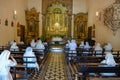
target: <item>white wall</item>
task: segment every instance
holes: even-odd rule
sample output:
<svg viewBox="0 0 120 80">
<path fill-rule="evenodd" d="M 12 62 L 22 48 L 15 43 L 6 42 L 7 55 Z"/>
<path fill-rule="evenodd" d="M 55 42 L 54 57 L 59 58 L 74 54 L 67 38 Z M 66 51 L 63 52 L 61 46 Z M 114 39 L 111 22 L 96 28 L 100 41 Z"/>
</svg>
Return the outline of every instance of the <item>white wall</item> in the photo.
<svg viewBox="0 0 120 80">
<path fill-rule="evenodd" d="M 17 22 L 18 22 L 23 25 L 25 25 L 25 10 L 27 7 L 27 1 L 25 0 L 0 0 L 0 11 L 1 9 L 0 14 L 0 18 L 1 22 L 0 27 L 0 45 L 4 45 L 8 43 L 8 41 L 14 40 L 14 38 L 17 42 L 18 40 L 17 34 L 17 30 L 16 26 Z M 17 14 L 16 19 L 13 19 L 13 11 L 16 10 L 17 12 Z M 5 26 L 5 22 L 6 18 L 8 21 L 8 26 Z M 12 28 L 11 24 L 12 20 L 14 22 L 14 26 Z"/>
<path fill-rule="evenodd" d="M 76 14 L 82 12 L 87 13 L 88 12 L 87 9 L 87 1 L 89 0 L 73 0 L 73 14 Z"/>
<path fill-rule="evenodd" d="M 16 28 L 16 24 L 13 26 L 15 27 L 11 27 L 11 21 L 15 21 L 14 22 L 15 23 L 19 22 L 20 24 L 25 25 L 26 25 L 25 18 L 25 10 L 28 9 L 32 9 L 30 8 L 34 7 L 38 10 L 37 11 L 41 13 L 42 9 L 42 0 L 0 0 L 0 11 L 1 9 L 0 16 L 1 21 L 0 28 L 0 37 L 1 37 L 0 41 L 0 45 L 7 44 L 7 42 L 14 39 L 18 39 L 16 30 L 17 32 Z M 95 37 L 96 41 L 101 43 L 102 44 L 106 42 L 110 42 L 112 44 L 113 48 L 120 48 L 120 42 L 119 44 L 120 38 L 120 29 L 118 30 L 116 35 L 114 36 L 112 31 L 106 26 L 105 26 L 103 22 L 103 18 L 102 16 L 100 21 L 97 21 L 96 19 L 95 12 L 97 11 L 101 12 L 101 17 L 103 13 L 103 9 L 113 3 L 116 0 L 73 0 L 73 14 L 75 14 L 81 12 L 88 12 L 88 26 L 93 26 L 91 25 L 95 24 Z M 42 15 L 40 14 L 39 20 L 40 18 L 39 26 L 40 26 L 39 30 L 40 34 L 39 35 L 43 34 L 42 33 Z M 13 19 L 13 11 L 16 10 L 17 12 L 17 16 L 16 20 Z M 8 26 L 5 26 L 5 22 L 6 18 L 8 21 Z"/>
<path fill-rule="evenodd" d="M 114 3 L 115 0 L 89 0 L 89 5 L 88 6 L 89 10 L 88 8 L 89 14 L 88 12 L 89 16 L 88 18 L 89 18 L 88 26 L 92 26 L 94 23 L 96 28 L 95 31 L 96 33 L 95 34 L 96 38 L 95 36 L 97 42 L 100 42 L 102 44 L 106 42 L 110 42 L 112 45 L 114 49 L 120 48 L 120 42 L 119 44 L 120 36 L 119 38 L 120 34 L 120 29 L 118 30 L 116 35 L 114 37 L 112 30 L 108 28 L 108 27 L 104 25 L 103 20 L 103 10 L 108 6 Z M 101 12 L 101 20 L 99 21 L 100 20 L 96 20 L 95 12 L 97 12 L 95 11 Z"/>
</svg>

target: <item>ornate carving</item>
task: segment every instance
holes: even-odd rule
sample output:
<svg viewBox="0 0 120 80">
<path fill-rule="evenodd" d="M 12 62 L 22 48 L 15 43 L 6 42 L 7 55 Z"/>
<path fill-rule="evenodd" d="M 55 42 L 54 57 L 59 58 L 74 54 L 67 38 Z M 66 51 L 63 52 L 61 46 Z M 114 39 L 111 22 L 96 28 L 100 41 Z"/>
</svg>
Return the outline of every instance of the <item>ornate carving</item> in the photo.
<svg viewBox="0 0 120 80">
<path fill-rule="evenodd" d="M 32 8 L 31 8 L 30 12 L 28 9 L 26 12 L 26 18 L 27 28 L 26 32 L 27 30 L 26 35 L 26 39 L 27 41 L 25 42 L 29 43 L 33 38 L 36 39 L 39 37 L 39 11 L 38 13 L 34 7 Z"/>
<path fill-rule="evenodd" d="M 104 11 L 104 21 L 105 25 L 109 27 L 113 32 L 113 33 L 115 36 L 117 31 L 120 27 L 120 1 L 119 0 L 115 0 L 117 1 L 113 4 L 107 7 Z"/>
<path fill-rule="evenodd" d="M 87 37 L 87 24 L 88 18 L 87 17 L 87 13 L 79 13 L 75 15 L 74 22 L 74 34 L 75 38 L 82 39 L 88 38 Z"/>
<path fill-rule="evenodd" d="M 46 0 L 43 0 L 42 5 L 42 11 L 44 15 L 43 16 L 43 24 L 42 22 L 43 26 L 43 35 L 50 37 L 51 36 L 55 36 L 53 35 L 58 36 L 56 35 L 61 36 L 68 36 L 72 34 L 70 34 L 71 32 L 71 16 L 67 15 L 72 13 L 72 0 L 48 0 L 50 1 Z"/>
</svg>

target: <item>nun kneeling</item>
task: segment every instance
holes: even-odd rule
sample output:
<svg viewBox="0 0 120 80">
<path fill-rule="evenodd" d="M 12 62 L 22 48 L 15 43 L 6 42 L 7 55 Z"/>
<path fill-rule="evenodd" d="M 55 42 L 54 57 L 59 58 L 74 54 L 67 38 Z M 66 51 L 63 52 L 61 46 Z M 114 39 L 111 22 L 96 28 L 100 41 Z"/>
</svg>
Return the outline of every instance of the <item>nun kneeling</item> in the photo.
<svg viewBox="0 0 120 80">
<path fill-rule="evenodd" d="M 98 66 L 105 67 L 115 67 L 116 65 L 116 63 L 113 56 L 111 52 L 106 52 L 105 58 L 106 59 L 100 62 L 102 63 Z M 116 76 L 116 74 L 114 73 L 101 73 L 102 76 Z"/>
</svg>

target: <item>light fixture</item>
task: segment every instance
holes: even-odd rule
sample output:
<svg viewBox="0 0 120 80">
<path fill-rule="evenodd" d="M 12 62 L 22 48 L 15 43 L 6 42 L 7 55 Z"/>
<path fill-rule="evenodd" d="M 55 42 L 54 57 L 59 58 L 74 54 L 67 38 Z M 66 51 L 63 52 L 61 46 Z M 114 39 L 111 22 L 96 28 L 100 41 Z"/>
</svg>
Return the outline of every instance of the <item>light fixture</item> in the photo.
<svg viewBox="0 0 120 80">
<path fill-rule="evenodd" d="M 15 9 L 13 12 L 13 19 L 16 19 L 17 13 L 17 11 Z"/>
<path fill-rule="evenodd" d="M 95 16 L 96 14 L 96 20 L 99 21 L 101 20 L 101 16 L 100 12 L 96 11 Z"/>
</svg>

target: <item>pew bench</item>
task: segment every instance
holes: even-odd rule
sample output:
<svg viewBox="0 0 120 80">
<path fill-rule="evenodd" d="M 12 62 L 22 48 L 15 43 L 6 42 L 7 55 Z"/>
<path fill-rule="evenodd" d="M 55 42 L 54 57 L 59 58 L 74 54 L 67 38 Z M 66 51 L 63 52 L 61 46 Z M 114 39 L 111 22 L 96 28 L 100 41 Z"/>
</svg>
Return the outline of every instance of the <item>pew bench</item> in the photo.
<svg viewBox="0 0 120 80">
<path fill-rule="evenodd" d="M 119 72 L 120 72 L 120 66 L 116 66 L 116 67 L 98 67 L 98 66 L 86 66 L 86 65 L 78 65 L 77 68 L 78 69 L 78 79 L 87 80 L 87 77 L 90 77 L 89 73 L 95 73 L 99 75 L 100 73 L 116 73 L 116 76 L 109 76 L 109 77 L 119 77 L 120 78 L 120 75 L 119 75 L 120 73 Z M 101 77 L 106 77 L 106 76 L 104 76 L 102 75 Z M 79 75 L 80 73 L 82 73 L 82 75 Z M 107 77 L 108 77 L 108 76 Z"/>
<path fill-rule="evenodd" d="M 27 60 L 28 58 L 35 58 L 37 57 L 22 57 L 18 56 L 20 57 L 16 56 L 13 58 L 22 59 L 17 61 L 17 65 L 11 68 L 12 76 L 13 74 L 13 79 L 16 80 L 23 79 L 28 80 L 29 76 L 29 71 L 30 69 L 32 73 L 33 72 L 36 70 L 36 67 L 29 67 L 28 64 L 34 64 L 37 62 L 35 61 L 27 61 Z M 23 61 L 23 58 L 25 58 L 26 59 L 26 61 Z M 25 64 L 26 64 L 26 65 L 25 66 Z"/>
<path fill-rule="evenodd" d="M 81 71 L 82 69 L 83 68 L 86 68 L 86 66 L 89 67 L 90 66 L 91 67 L 92 65 L 93 69 L 95 66 L 95 68 L 99 66 L 101 61 L 105 59 L 105 57 L 101 56 L 102 57 L 90 56 L 75 56 L 71 58 L 73 59 L 68 62 L 69 70 L 70 70 L 72 74 L 71 73 L 72 77 L 73 78 L 75 78 L 73 80 L 78 78 L 80 71 L 79 73 L 80 67 L 81 65 L 82 68 L 81 67 Z M 119 66 L 120 64 L 120 57 L 114 57 L 115 61 L 117 62 L 117 66 Z M 92 70 L 91 72 L 87 72 L 87 75 L 84 77 L 88 76 L 88 73 L 92 73 Z M 93 71 L 95 73 L 100 73 L 100 71 L 97 72 Z M 117 73 L 119 73 L 119 71 L 118 69 L 115 71 L 118 71 Z M 111 70 L 111 72 L 109 71 L 111 74 L 112 72 Z M 107 71 L 106 69 L 105 73 Z M 80 72 L 83 73 L 85 72 Z M 78 67 L 79 65 L 79 69 Z M 98 67 L 97 69 L 99 69 Z"/>
</svg>

